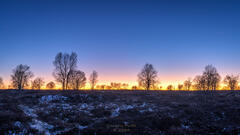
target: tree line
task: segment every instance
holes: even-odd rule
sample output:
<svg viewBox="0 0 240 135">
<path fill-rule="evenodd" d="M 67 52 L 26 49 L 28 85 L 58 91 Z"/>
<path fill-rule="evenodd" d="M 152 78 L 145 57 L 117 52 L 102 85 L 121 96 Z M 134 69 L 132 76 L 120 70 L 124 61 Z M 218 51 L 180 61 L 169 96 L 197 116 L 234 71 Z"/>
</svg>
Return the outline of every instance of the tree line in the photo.
<svg viewBox="0 0 240 135">
<path fill-rule="evenodd" d="M 67 90 L 71 89 L 74 90 L 78 90 L 85 87 L 87 81 L 85 73 L 77 68 L 77 61 L 78 63 L 77 55 L 74 51 L 71 54 L 59 52 L 55 57 L 53 63 L 54 67 L 53 76 L 57 83 L 61 84 L 62 90 Z M 179 84 L 177 87 L 178 90 L 189 90 L 193 88 L 197 90 L 215 90 L 218 88 L 221 81 L 221 77 L 218 72 L 216 68 L 212 65 L 207 65 L 201 75 L 197 75 L 192 81 L 189 77 L 183 84 Z M 132 89 L 146 89 L 144 90 L 162 89 L 162 86 L 158 87 L 159 82 L 158 79 L 158 71 L 154 68 L 152 64 L 145 64 L 141 72 L 137 75 L 138 79 L 138 86 L 132 86 Z M 21 90 L 26 88 L 30 86 L 29 83 L 30 79 L 34 76 L 32 71 L 30 70 L 30 66 L 26 65 L 20 64 L 13 69 L 11 77 L 11 86 L 12 88 Z M 109 86 L 103 85 L 97 85 L 98 79 L 98 73 L 94 70 L 90 75 L 89 82 L 91 89 L 95 89 L 96 86 L 99 89 L 117 89 L 126 88 L 130 85 L 123 83 L 124 84 L 118 83 L 113 83 Z M 239 80 L 239 75 L 228 75 L 222 80 L 231 90 L 235 90 L 237 88 Z M 31 83 L 31 88 L 40 90 L 45 83 L 43 78 L 37 76 Z M 46 84 L 46 89 L 56 89 L 56 84 L 52 81 Z M 167 86 L 167 90 L 171 90 L 176 89 L 173 85 Z M 3 80 L 0 76 L 0 88 L 3 88 L 4 84 L 3 85 Z"/>
<path fill-rule="evenodd" d="M 53 64 L 55 68 L 53 72 L 53 78 L 54 76 L 56 82 L 60 84 L 61 84 L 63 90 L 70 90 L 68 89 L 78 90 L 84 87 L 85 87 L 87 81 L 85 73 L 77 68 L 77 54 L 73 52 L 71 54 L 65 53 L 61 53 L 61 52 L 56 55 L 56 56 L 53 62 Z M 30 66 L 26 65 L 20 64 L 13 69 L 11 77 L 11 86 L 12 88 L 21 90 L 26 88 L 30 86 L 29 82 L 32 77 L 33 79 L 33 73 L 30 69 Z M 41 88 L 45 83 L 43 78 L 39 77 L 36 77 L 31 83 L 31 88 L 40 90 Z M 95 71 L 93 71 L 90 76 L 89 79 L 89 84 L 91 85 L 91 89 L 94 89 L 98 81 L 98 73 Z M 46 89 L 55 89 L 56 85 L 53 81 L 50 82 L 46 84 Z M 3 87 L 3 81 L 1 77 L 0 80 L 0 87 Z"/>
<path fill-rule="evenodd" d="M 203 75 L 197 75 L 193 80 L 189 79 L 185 81 L 184 82 L 183 84 L 179 84 L 178 86 L 178 90 L 190 90 L 192 87 L 197 90 L 216 90 L 219 86 L 221 81 L 221 77 L 218 72 L 216 68 L 212 65 L 207 65 L 204 70 L 202 74 Z M 145 89 L 146 90 L 155 89 L 158 83 L 158 78 L 157 73 L 158 73 L 154 68 L 152 64 L 146 64 L 142 70 L 138 75 L 138 78 L 139 86 Z M 235 90 L 237 88 L 239 81 L 239 76 L 237 75 L 226 75 L 226 76 L 223 81 L 223 83 L 227 85 L 231 90 Z M 167 90 L 173 90 L 173 85 L 169 85 L 168 87 L 167 85 Z"/>
</svg>

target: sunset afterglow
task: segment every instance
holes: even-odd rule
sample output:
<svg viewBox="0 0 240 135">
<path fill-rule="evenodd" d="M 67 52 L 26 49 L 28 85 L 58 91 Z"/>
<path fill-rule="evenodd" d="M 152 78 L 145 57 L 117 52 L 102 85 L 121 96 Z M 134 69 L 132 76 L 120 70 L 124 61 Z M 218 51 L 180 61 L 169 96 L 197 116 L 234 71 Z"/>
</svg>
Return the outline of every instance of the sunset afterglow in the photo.
<svg viewBox="0 0 240 135">
<path fill-rule="evenodd" d="M 221 135 L 240 135 L 240 18 L 240 0 L 0 0 L 0 134 L 13 135 L 120 135 Z"/>
<path fill-rule="evenodd" d="M 57 4 L 51 1 L 43 3 L 31 1 L 27 2 L 16 1 L 15 3 L 7 2 L 0 2 L 1 18 L 0 24 L 1 28 L 0 35 L 1 48 L 0 59 L 1 63 L 0 70 L 0 76 L 3 80 L 6 89 L 11 83 L 11 77 L 12 71 L 18 64 L 27 64 L 35 76 L 29 80 L 31 81 L 38 77 L 43 78 L 45 84 L 51 81 L 55 82 L 58 88 L 62 87 L 53 76 L 54 67 L 53 62 L 56 54 L 60 52 L 67 53 L 76 52 L 78 60 L 77 69 L 85 73 L 87 81 L 85 89 L 90 88 L 88 79 L 92 71 L 96 70 L 99 75 L 97 85 L 110 85 L 112 82 L 117 83 L 124 83 L 128 84 L 128 89 L 138 85 L 138 80 L 137 76 L 145 63 L 151 63 L 158 72 L 158 81 L 157 88 L 166 89 L 168 85 L 173 85 L 175 89 L 179 85 L 189 78 L 194 79 L 196 75 L 202 74 L 205 66 L 211 64 L 216 68 L 221 77 L 221 87 L 224 88 L 223 80 L 226 75 L 231 74 L 238 75 L 240 71 L 240 66 L 238 52 L 239 48 L 239 26 L 240 20 L 238 16 L 240 11 L 236 4 L 219 2 L 217 7 L 215 2 L 169 2 L 165 1 L 141 2 L 130 1 L 118 2 L 76 2 L 58 2 Z"/>
</svg>

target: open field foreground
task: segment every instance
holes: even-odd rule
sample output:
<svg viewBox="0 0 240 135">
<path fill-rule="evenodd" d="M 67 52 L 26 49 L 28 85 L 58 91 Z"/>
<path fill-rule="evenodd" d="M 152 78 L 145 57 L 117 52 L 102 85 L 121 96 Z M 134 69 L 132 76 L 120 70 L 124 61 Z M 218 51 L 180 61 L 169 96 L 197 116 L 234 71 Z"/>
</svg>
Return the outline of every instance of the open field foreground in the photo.
<svg viewBox="0 0 240 135">
<path fill-rule="evenodd" d="M 19 135 L 28 134 L 51 134 L 55 135 L 60 134 L 94 134 L 98 135 L 119 134 L 141 134 L 145 135 L 172 134 L 240 134 L 240 91 L 229 91 L 206 92 L 162 91 L 32 91 L 0 90 L 0 134 L 15 134 Z"/>
</svg>

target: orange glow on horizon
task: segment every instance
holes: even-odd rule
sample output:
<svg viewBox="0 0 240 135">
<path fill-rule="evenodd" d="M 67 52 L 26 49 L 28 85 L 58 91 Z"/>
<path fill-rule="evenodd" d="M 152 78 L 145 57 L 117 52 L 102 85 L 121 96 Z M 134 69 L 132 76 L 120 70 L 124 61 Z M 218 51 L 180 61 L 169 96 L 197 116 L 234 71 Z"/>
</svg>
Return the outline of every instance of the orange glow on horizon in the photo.
<svg viewBox="0 0 240 135">
<path fill-rule="evenodd" d="M 137 78 L 136 74 L 135 76 L 123 76 L 123 75 L 119 77 L 117 76 L 111 77 L 113 76 L 99 76 L 98 82 L 97 85 L 101 85 L 110 86 L 113 81 L 115 83 L 128 84 L 128 87 L 125 89 L 132 89 L 133 86 L 138 86 Z M 160 90 L 160 87 L 162 87 L 161 90 L 166 90 L 169 85 L 171 85 L 173 86 L 173 90 L 178 90 L 178 85 L 183 83 L 187 78 L 188 77 L 182 76 L 160 76 L 159 74 L 159 82 L 156 90 Z M 53 76 L 45 77 L 42 76 L 45 82 L 45 84 L 42 88 L 42 90 L 47 90 L 45 85 L 51 81 L 53 81 L 56 85 L 56 86 L 55 90 L 62 89 L 61 86 L 61 84 L 55 82 Z M 5 86 L 4 89 L 8 89 L 10 87 L 7 87 L 11 84 L 10 77 L 6 77 L 6 80 L 3 76 Z M 219 89 L 226 89 L 227 85 L 221 82 L 220 85 Z M 86 86 L 83 88 L 81 89 L 85 89 L 90 90 L 90 85 L 87 80 Z M 29 85 L 30 83 L 36 76 L 30 80 Z M 196 90 L 192 88 L 191 90 Z M 88 76 L 86 76 L 87 78 L 88 80 Z M 96 87 L 95 89 L 97 89 Z"/>
<path fill-rule="evenodd" d="M 178 90 L 178 85 L 180 84 L 184 84 L 181 82 L 182 83 L 178 82 L 170 82 L 166 83 L 161 83 L 157 85 L 157 89 L 153 89 L 156 90 L 167 90 L 167 87 L 170 85 L 174 86 L 173 87 L 172 91 L 173 90 Z M 136 82 L 126 83 L 128 82 L 113 82 L 115 83 L 128 84 L 128 87 L 123 89 L 132 90 L 133 85 L 138 87 L 138 83 Z M 230 90 L 227 87 L 227 85 L 223 83 L 220 83 L 219 85 L 219 89 L 217 90 Z M 98 82 L 96 86 L 104 85 L 106 86 L 110 86 L 111 84 L 111 82 L 105 83 Z M 89 83 L 86 83 L 85 87 L 81 88 L 80 91 L 81 89 L 86 90 L 90 90 L 91 88 Z M 60 84 L 59 84 L 55 82 L 56 86 L 53 90 L 60 90 L 62 89 Z M 43 90 L 50 90 L 46 88 L 46 82 L 45 85 L 40 89 Z M 3 89 L 9 89 L 8 86 L 9 85 L 5 85 Z M 95 87 L 96 90 L 100 90 L 100 88 L 97 88 Z M 193 88 L 192 88 L 189 90 L 197 90 Z M 27 87 L 29 88 L 25 88 L 27 89 L 31 89 L 31 87 Z M 238 87 L 240 84 L 239 82 Z M 119 88 L 122 89 L 124 88 Z M 160 88 L 161 87 L 163 88 Z"/>
</svg>

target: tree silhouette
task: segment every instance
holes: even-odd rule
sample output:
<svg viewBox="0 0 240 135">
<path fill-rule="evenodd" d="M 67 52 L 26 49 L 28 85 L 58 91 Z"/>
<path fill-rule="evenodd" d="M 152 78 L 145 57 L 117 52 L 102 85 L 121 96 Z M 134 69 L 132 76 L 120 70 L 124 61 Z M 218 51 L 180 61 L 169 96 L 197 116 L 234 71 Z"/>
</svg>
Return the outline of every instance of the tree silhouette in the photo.
<svg viewBox="0 0 240 135">
<path fill-rule="evenodd" d="M 144 68 L 142 70 L 138 75 L 138 80 L 139 86 L 145 88 L 143 89 L 148 90 L 154 87 L 158 81 L 157 80 L 157 72 L 154 68 L 152 64 L 145 64 Z"/>
<path fill-rule="evenodd" d="M 138 89 L 137 86 L 132 86 L 132 90 L 137 90 Z"/>
<path fill-rule="evenodd" d="M 111 84 L 111 89 L 113 89 L 117 90 L 121 89 L 121 83 L 111 82 L 110 86 Z"/>
<path fill-rule="evenodd" d="M 97 85 L 96 87 L 97 89 L 104 90 L 106 87 L 107 86 L 103 84 L 101 85 Z"/>
<path fill-rule="evenodd" d="M 173 85 L 168 85 L 167 88 L 167 90 L 173 90 Z"/>
<path fill-rule="evenodd" d="M 239 76 L 229 75 L 227 75 L 224 79 L 224 83 L 228 85 L 228 86 L 231 90 L 235 90 L 235 89 L 238 85 Z"/>
<path fill-rule="evenodd" d="M 98 79 L 97 81 L 98 75 L 99 74 L 95 71 L 93 71 L 90 76 L 89 78 L 89 82 L 92 90 L 94 90 L 95 84 L 96 86 Z"/>
<path fill-rule="evenodd" d="M 198 90 L 206 90 L 207 89 L 205 76 L 199 75 L 198 75 L 193 79 L 195 80 L 193 80 L 195 84 L 195 88 Z"/>
<path fill-rule="evenodd" d="M 55 76 L 56 81 L 62 84 L 62 89 L 65 90 L 69 88 L 70 77 L 73 72 L 77 67 L 77 54 L 73 52 L 72 52 L 70 56 L 69 54 L 65 53 L 64 54 L 60 52 L 60 53 L 57 54 L 53 63 L 55 67 L 55 69 L 53 73 L 54 78 Z"/>
<path fill-rule="evenodd" d="M 32 82 L 32 89 L 36 89 L 40 90 L 41 88 L 44 84 L 45 83 L 42 78 L 38 77 L 33 81 Z"/>
<path fill-rule="evenodd" d="M 71 89 L 78 90 L 83 87 L 85 86 L 86 82 L 86 80 L 85 73 L 79 70 L 75 71 L 74 70 L 70 77 L 70 86 L 73 88 Z"/>
<path fill-rule="evenodd" d="M 3 89 L 4 87 L 3 79 L 0 77 L 0 89 Z"/>
<path fill-rule="evenodd" d="M 55 83 L 51 81 L 52 82 L 49 82 L 46 86 L 47 89 L 54 89 L 55 87 Z"/>
<path fill-rule="evenodd" d="M 205 68 L 204 73 L 203 71 L 203 76 L 206 80 L 207 91 L 208 90 L 216 90 L 221 78 L 218 72 L 217 73 L 217 69 L 211 65 L 207 65 Z"/>
<path fill-rule="evenodd" d="M 182 90 L 183 89 L 183 85 L 182 84 L 178 84 L 178 90 Z"/>
<path fill-rule="evenodd" d="M 124 82 L 121 86 L 122 89 L 128 89 L 129 85 L 125 83 Z"/>
<path fill-rule="evenodd" d="M 192 84 L 191 79 L 187 79 L 189 80 L 184 81 L 184 86 L 186 90 L 190 90 Z"/>
<path fill-rule="evenodd" d="M 33 73 L 30 71 L 30 67 L 29 66 L 20 64 L 21 65 L 19 65 L 14 69 L 13 70 L 13 74 L 11 75 L 11 79 L 13 88 L 15 88 L 21 90 L 25 88 L 27 85 L 28 87 L 28 83 L 29 79 L 33 77 Z"/>
</svg>

